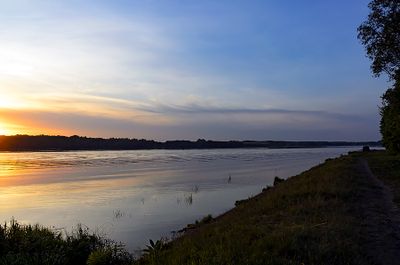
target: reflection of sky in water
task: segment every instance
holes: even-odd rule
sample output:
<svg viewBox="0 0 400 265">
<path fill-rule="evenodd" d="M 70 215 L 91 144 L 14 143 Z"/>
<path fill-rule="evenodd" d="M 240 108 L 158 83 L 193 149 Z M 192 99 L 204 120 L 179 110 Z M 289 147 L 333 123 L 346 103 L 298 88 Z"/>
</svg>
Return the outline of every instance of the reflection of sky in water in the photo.
<svg viewBox="0 0 400 265">
<path fill-rule="evenodd" d="M 168 236 L 171 231 L 180 229 L 187 224 L 208 214 L 217 215 L 233 207 L 236 200 L 243 199 L 260 192 L 263 187 L 272 183 L 274 176 L 287 177 L 301 172 L 325 160 L 358 148 L 325 148 L 321 149 L 249 149 L 183 150 L 123 151 L 81 152 L 4 153 L 0 153 L 0 221 L 5 221 L 13 217 L 22 222 L 39 223 L 49 226 L 69 229 L 79 223 L 83 224 L 116 240 L 125 242 L 131 250 L 140 247 L 151 238 L 156 239 L 163 235 Z"/>
</svg>

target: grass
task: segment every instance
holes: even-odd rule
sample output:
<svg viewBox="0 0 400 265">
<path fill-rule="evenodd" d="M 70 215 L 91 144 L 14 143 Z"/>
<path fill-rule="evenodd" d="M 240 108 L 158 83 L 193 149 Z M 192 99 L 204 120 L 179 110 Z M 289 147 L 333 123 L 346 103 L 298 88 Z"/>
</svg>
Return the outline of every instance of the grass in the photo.
<svg viewBox="0 0 400 265">
<path fill-rule="evenodd" d="M 392 155 L 386 152 L 381 151 L 379 152 L 371 152 L 366 155 L 368 162 L 373 173 L 392 189 L 394 197 L 394 202 L 400 206 L 400 155 Z"/>
<path fill-rule="evenodd" d="M 124 250 L 122 246 L 95 234 L 91 234 L 88 230 L 79 226 L 70 234 L 64 234 L 59 231 L 55 231 L 38 225 L 23 225 L 12 219 L 10 222 L 0 226 L 0 264 L 5 265 L 24 265 L 28 264 L 37 265 L 59 265 L 70 264 L 83 265 L 118 264 L 122 265 L 127 264 L 132 264 L 133 260 L 132 256 Z"/>
<path fill-rule="evenodd" d="M 353 155 L 330 160 L 323 164 L 290 179 L 279 183 L 273 188 L 267 189 L 256 197 L 243 201 L 235 208 L 222 216 L 188 231 L 181 237 L 171 242 L 164 244 L 161 249 L 151 255 L 145 255 L 136 263 L 141 265 L 148 264 L 186 264 L 190 265 L 237 264 L 278 264 L 370 264 L 365 260 L 363 250 L 359 247 L 363 230 L 359 227 L 360 217 L 356 213 L 361 202 L 356 190 L 366 184 L 356 166 L 357 155 Z"/>
</svg>

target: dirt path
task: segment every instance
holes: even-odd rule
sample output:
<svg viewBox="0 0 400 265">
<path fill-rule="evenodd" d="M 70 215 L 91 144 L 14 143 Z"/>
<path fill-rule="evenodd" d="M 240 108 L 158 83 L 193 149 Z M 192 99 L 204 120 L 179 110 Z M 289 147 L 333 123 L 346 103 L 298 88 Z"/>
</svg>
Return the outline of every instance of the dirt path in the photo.
<svg viewBox="0 0 400 265">
<path fill-rule="evenodd" d="M 360 196 L 363 201 L 360 213 L 364 221 L 361 225 L 365 232 L 363 240 L 365 243 L 364 248 L 367 252 L 366 254 L 373 264 L 380 265 L 400 265 L 400 212 L 394 203 L 392 193 L 388 187 L 372 173 L 365 159 L 360 158 L 357 164 L 357 168 L 361 174 L 365 176 L 366 185 L 361 189 Z"/>
</svg>

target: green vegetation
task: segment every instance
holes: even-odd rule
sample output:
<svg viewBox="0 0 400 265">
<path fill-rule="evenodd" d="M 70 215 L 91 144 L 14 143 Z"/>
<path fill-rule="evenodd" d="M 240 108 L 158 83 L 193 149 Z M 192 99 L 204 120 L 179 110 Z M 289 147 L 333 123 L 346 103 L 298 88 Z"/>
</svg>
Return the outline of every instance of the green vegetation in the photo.
<svg viewBox="0 0 400 265">
<path fill-rule="evenodd" d="M 117 265 L 131 264 L 133 260 L 132 256 L 119 245 L 111 241 L 94 234 L 90 234 L 88 230 L 78 226 L 77 229 L 70 234 L 64 235 L 59 231 L 55 231 L 36 225 L 20 225 L 17 221 L 13 220 L 0 226 L 0 264 L 7 265 L 25 265 L 29 264 L 34 265 L 55 265 L 74 264 L 78 265 L 83 264 L 94 265 L 119 264 Z"/>
<path fill-rule="evenodd" d="M 362 43 L 365 47 L 367 55 L 372 61 L 371 69 L 374 75 L 378 76 L 383 73 L 388 74 L 389 80 L 394 81 L 394 85 L 382 96 L 381 120 L 380 127 L 383 138 L 383 143 L 387 150 L 393 153 L 400 153 L 400 59 L 400 1 L 396 0 L 374 0 L 369 4 L 370 12 L 368 18 L 358 29 L 358 36 Z"/>
<path fill-rule="evenodd" d="M 229 212 L 215 219 L 207 218 L 207 222 L 186 231 L 183 236 L 169 243 L 163 242 L 162 246 L 150 254 L 145 254 L 136 264 L 199 264 L 255 264 L 371 264 L 366 259 L 361 245 L 363 230 L 359 225 L 362 217 L 358 214 L 358 210 L 363 202 L 358 195 L 358 191 L 370 185 L 366 180 L 357 165 L 359 153 L 329 161 L 264 191 L 255 197 L 241 202 L 238 206 Z"/>
</svg>

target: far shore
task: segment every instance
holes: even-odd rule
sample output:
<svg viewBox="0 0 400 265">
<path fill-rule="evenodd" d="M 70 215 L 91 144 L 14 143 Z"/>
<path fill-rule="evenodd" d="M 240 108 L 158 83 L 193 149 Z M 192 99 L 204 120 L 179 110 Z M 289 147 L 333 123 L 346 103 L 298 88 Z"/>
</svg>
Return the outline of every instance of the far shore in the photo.
<svg viewBox="0 0 400 265">
<path fill-rule="evenodd" d="M 12 136 L 0 136 L 0 152 L 54 152 L 77 151 L 116 151 L 139 150 L 180 150 L 203 149 L 231 149 L 254 148 L 282 149 L 297 148 L 316 148 L 339 147 L 359 146 L 382 147 L 381 141 L 276 141 L 272 140 L 260 141 L 247 140 L 241 141 L 231 140 L 233 141 L 219 141 L 199 139 L 195 141 L 185 140 L 174 140 L 161 142 L 152 140 L 123 138 L 93 138 L 78 136 L 56 136 L 38 135 L 34 136 L 26 135 L 16 135 Z"/>
</svg>

